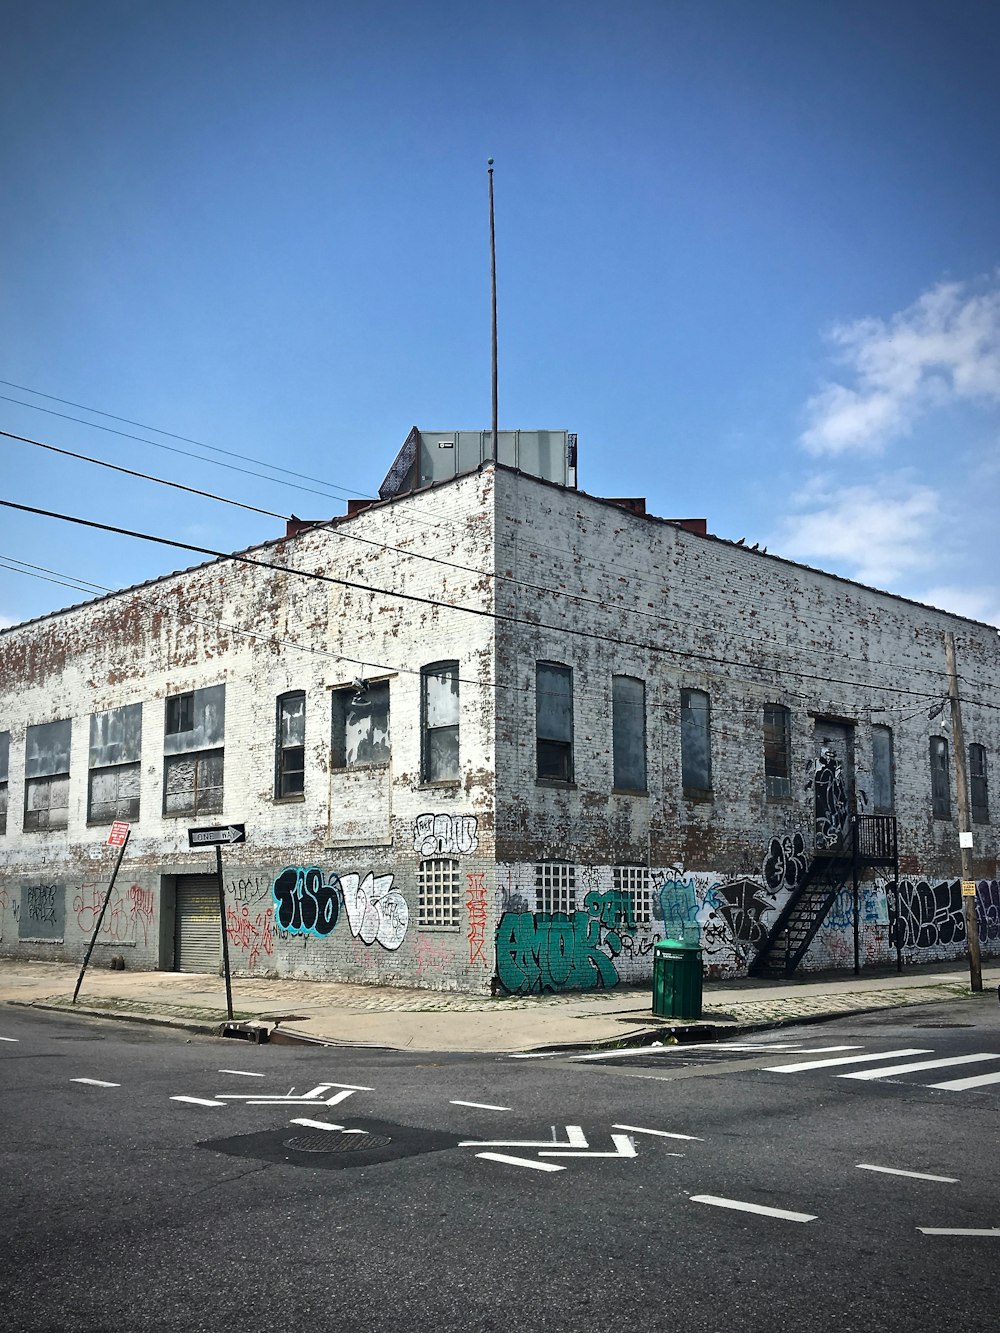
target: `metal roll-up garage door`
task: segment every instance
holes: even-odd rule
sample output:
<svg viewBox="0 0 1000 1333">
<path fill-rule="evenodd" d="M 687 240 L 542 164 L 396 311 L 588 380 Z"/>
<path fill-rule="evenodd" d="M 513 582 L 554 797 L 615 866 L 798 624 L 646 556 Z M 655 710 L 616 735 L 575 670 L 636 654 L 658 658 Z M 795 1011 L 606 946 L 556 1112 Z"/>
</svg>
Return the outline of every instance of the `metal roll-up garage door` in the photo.
<svg viewBox="0 0 1000 1333">
<path fill-rule="evenodd" d="M 219 972 L 221 960 L 221 935 L 217 878 L 211 875 L 178 876 L 176 883 L 175 946 L 175 970 L 182 972 Z"/>
</svg>

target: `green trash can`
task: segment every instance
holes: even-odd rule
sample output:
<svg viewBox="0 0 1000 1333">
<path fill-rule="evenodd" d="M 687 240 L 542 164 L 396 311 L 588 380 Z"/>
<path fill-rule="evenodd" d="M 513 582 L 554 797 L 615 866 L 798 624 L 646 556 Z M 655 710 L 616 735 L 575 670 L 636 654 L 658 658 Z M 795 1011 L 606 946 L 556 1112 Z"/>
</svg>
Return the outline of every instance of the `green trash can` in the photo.
<svg viewBox="0 0 1000 1333">
<path fill-rule="evenodd" d="M 657 942 L 654 948 L 653 991 L 652 1013 L 657 1016 L 697 1019 L 702 1015 L 702 951 L 700 946 L 673 939 L 665 939 Z"/>
</svg>

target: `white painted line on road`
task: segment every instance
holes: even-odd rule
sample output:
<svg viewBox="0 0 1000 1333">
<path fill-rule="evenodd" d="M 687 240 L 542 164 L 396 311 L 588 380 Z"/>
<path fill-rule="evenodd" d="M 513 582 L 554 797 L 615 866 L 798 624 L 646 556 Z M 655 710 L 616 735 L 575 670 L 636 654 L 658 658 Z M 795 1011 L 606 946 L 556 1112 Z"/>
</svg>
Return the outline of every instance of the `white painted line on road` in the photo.
<svg viewBox="0 0 1000 1333">
<path fill-rule="evenodd" d="M 628 1134 L 612 1134 L 611 1138 L 616 1150 L 612 1152 L 602 1152 L 556 1149 L 544 1149 L 539 1152 L 540 1157 L 633 1158 L 637 1156 L 636 1146 Z"/>
<path fill-rule="evenodd" d="M 959 1183 L 958 1179 L 954 1178 L 922 1173 L 906 1170 L 891 1168 L 864 1163 L 858 1163 L 856 1169 L 858 1169 L 905 1177 L 943 1183 Z"/>
<path fill-rule="evenodd" d="M 477 1140 L 460 1142 L 458 1146 L 501 1147 L 511 1147 L 541 1149 L 547 1149 L 556 1147 L 575 1148 L 585 1148 L 589 1146 L 581 1126 L 566 1125 L 567 1136 L 564 1143 L 558 1142 L 554 1132 L 552 1138 L 546 1141 L 481 1141 Z"/>
<path fill-rule="evenodd" d="M 291 1119 L 291 1124 L 312 1128 L 331 1131 L 343 1130 L 342 1126 L 337 1125 L 306 1118 Z"/>
<path fill-rule="evenodd" d="M 265 1074 L 260 1072 L 231 1069 L 220 1069 L 218 1073 L 251 1077 L 264 1078 Z"/>
<path fill-rule="evenodd" d="M 691 1201 L 735 1210 L 760 1214 L 781 1219 L 806 1223 L 817 1220 L 816 1216 L 733 1200 L 716 1196 L 702 1195 L 700 1196 L 691 1196 Z"/>
<path fill-rule="evenodd" d="M 693 1141 L 705 1141 L 701 1137 L 690 1135 L 622 1124 L 616 1124 L 611 1127 L 629 1132 L 641 1133 L 678 1140 Z"/>
<path fill-rule="evenodd" d="M 459 1106 L 496 1111 L 511 1111 L 509 1107 L 458 1100 L 451 1100 L 449 1104 Z"/>
<path fill-rule="evenodd" d="M 475 1155 L 479 1158 L 516 1166 L 525 1167 L 548 1172 L 565 1170 L 566 1168 L 557 1164 L 521 1158 L 499 1153 L 483 1152 Z"/>
<path fill-rule="evenodd" d="M 362 1129 L 354 1128 L 349 1129 L 345 1129 L 343 1133 L 350 1134 L 366 1134 L 368 1131 Z"/>
<path fill-rule="evenodd" d="M 877 1078 L 952 1066 L 1000 1059 L 1000 1054 L 980 1053 L 955 1057 L 938 1059 L 893 1066 L 885 1066 L 873 1069 L 838 1075 L 838 1077 L 860 1080 L 872 1080 Z"/>
<path fill-rule="evenodd" d="M 508 1058 L 515 1059 L 541 1059 L 548 1058 L 554 1054 L 554 1052 L 541 1052 L 537 1053 L 511 1053 Z"/>
<path fill-rule="evenodd" d="M 775 1072 L 790 1073 L 857 1063 L 927 1054 L 933 1053 L 927 1048 L 908 1048 L 858 1056 L 800 1062 L 788 1065 L 766 1067 L 762 1072 Z"/>
<path fill-rule="evenodd" d="M 70 1081 L 88 1085 L 109 1088 L 121 1087 L 119 1083 L 90 1078 L 72 1078 Z"/>
<path fill-rule="evenodd" d="M 930 1088 L 961 1091 L 1000 1082 L 1000 1071 L 986 1074 L 930 1084 Z"/>
<path fill-rule="evenodd" d="M 681 1043 L 674 1045 L 643 1046 L 594 1052 L 582 1055 L 572 1055 L 567 1058 L 573 1061 L 601 1060 L 605 1059 L 668 1054 L 680 1055 L 688 1051 L 712 1050 L 722 1052 L 759 1052 L 789 1050 L 794 1051 L 801 1049 L 801 1044 L 787 1045 L 755 1045 L 732 1043 Z"/>
<path fill-rule="evenodd" d="M 801 1050 L 803 1054 L 813 1055 L 820 1054 L 854 1050 L 863 1050 L 862 1046 L 856 1044 L 854 1045 L 837 1045 L 825 1047 L 802 1047 Z"/>
<path fill-rule="evenodd" d="M 19 1039 L 4 1036 L 0 1036 L 0 1041 L 19 1043 Z"/>
<path fill-rule="evenodd" d="M 937 1235 L 944 1236 L 948 1235 L 961 1236 L 981 1236 L 1000 1237 L 1000 1228 L 987 1228 L 983 1229 L 967 1228 L 941 1228 L 917 1227 L 916 1229 L 926 1235 Z"/>
<path fill-rule="evenodd" d="M 178 1095 L 170 1097 L 171 1100 L 203 1106 L 210 1107 L 223 1107 L 227 1104 L 221 1101 L 202 1098 L 193 1096 Z"/>
</svg>

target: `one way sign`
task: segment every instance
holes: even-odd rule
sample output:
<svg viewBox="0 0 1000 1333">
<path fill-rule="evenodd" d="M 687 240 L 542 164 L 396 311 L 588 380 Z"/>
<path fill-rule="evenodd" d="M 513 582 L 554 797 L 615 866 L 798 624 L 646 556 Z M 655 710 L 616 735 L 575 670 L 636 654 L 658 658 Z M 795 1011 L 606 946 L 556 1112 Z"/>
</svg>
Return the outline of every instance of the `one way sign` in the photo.
<svg viewBox="0 0 1000 1333">
<path fill-rule="evenodd" d="M 246 841 L 245 824 L 231 824 L 226 826 L 203 828 L 188 828 L 189 848 L 242 843 Z"/>
</svg>

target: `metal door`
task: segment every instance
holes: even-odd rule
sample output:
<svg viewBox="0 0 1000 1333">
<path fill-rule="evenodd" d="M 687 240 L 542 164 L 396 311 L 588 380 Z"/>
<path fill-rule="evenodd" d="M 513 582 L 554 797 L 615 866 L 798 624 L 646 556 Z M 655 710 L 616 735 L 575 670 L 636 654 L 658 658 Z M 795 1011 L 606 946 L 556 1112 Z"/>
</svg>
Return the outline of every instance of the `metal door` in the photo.
<svg viewBox="0 0 1000 1333">
<path fill-rule="evenodd" d="M 815 760 L 813 782 L 815 801 L 815 848 L 821 851 L 839 850 L 846 844 L 850 810 L 850 793 L 852 785 L 852 728 L 844 724 L 817 720 L 815 730 Z"/>
<path fill-rule="evenodd" d="M 176 899 L 174 969 L 181 972 L 218 972 L 221 964 L 221 931 L 217 879 L 211 875 L 178 876 L 176 883 Z"/>
</svg>

